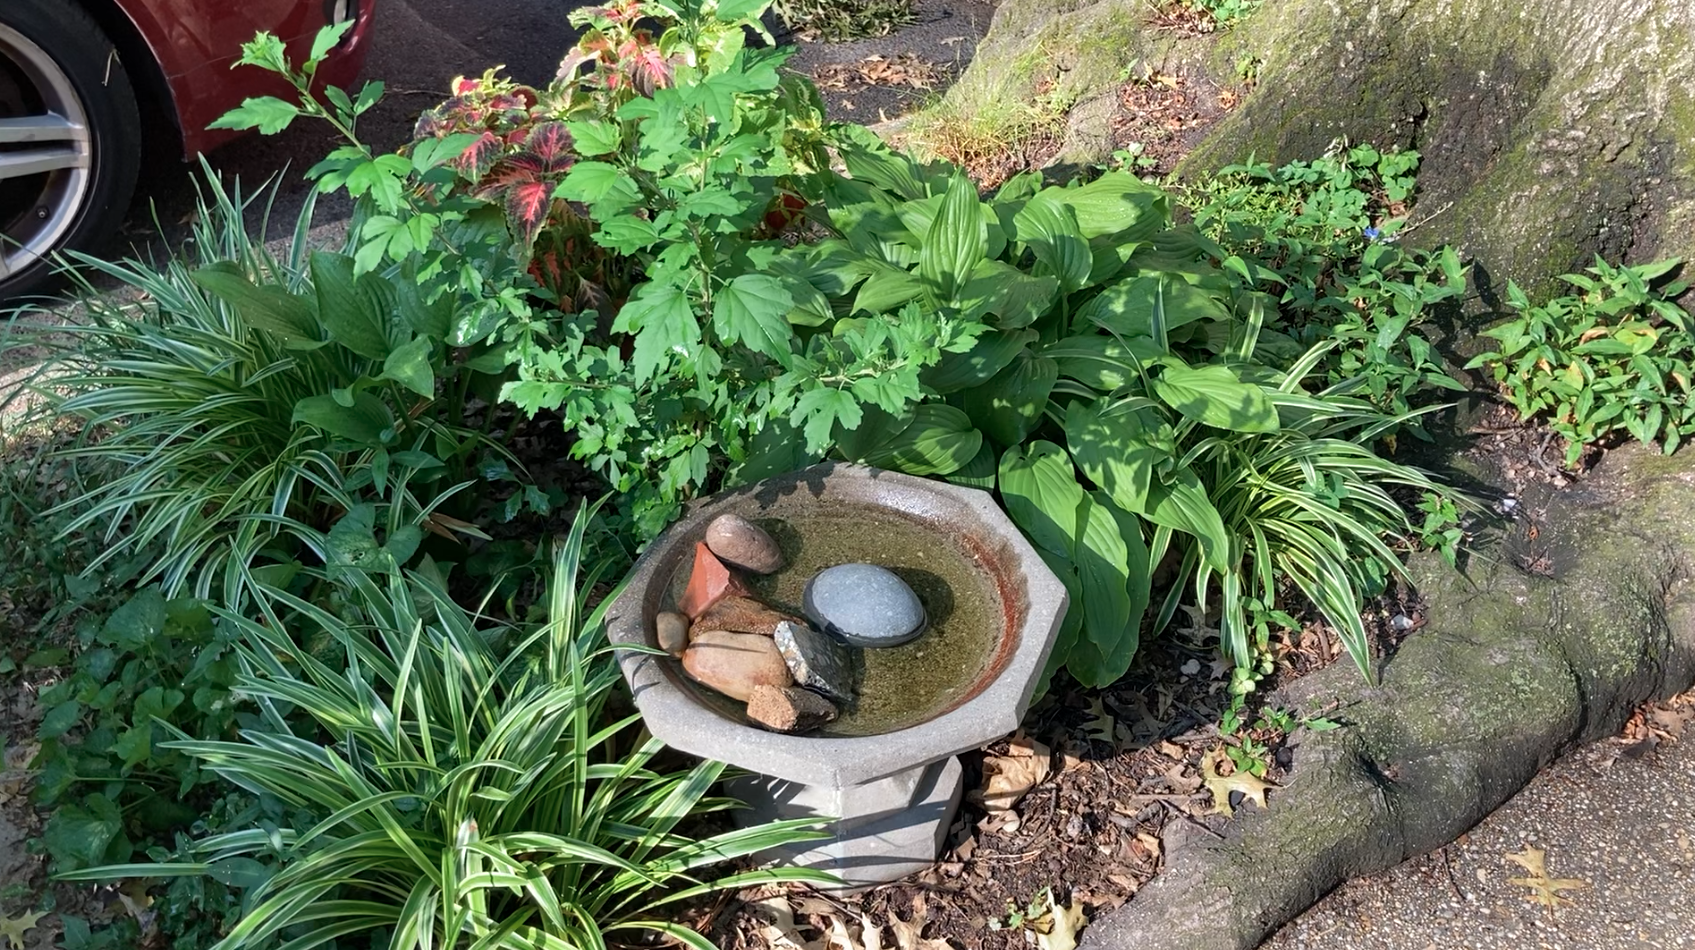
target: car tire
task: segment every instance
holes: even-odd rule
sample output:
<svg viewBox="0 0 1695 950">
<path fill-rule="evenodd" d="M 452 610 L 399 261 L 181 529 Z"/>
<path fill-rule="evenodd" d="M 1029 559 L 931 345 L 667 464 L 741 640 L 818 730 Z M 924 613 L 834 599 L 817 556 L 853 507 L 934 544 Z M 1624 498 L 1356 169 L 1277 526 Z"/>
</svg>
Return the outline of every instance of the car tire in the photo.
<svg viewBox="0 0 1695 950">
<path fill-rule="evenodd" d="M 69 0 L 6 0 L 0 7 L 0 302 L 45 289 L 57 270 L 54 254 L 67 250 L 96 251 L 116 232 L 128 210 L 142 156 L 143 142 L 136 95 L 113 45 L 93 19 Z"/>
</svg>

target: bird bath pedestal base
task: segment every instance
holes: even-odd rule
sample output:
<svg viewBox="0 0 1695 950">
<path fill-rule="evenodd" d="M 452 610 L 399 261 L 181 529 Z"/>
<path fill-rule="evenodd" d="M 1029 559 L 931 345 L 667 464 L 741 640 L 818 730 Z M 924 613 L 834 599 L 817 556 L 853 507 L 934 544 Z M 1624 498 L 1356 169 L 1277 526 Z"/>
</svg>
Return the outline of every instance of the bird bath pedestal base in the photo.
<svg viewBox="0 0 1695 950">
<path fill-rule="evenodd" d="M 746 775 L 726 783 L 726 793 L 749 806 L 736 814 L 740 824 L 754 825 L 773 820 L 838 816 L 823 828 L 833 837 L 770 852 L 765 857 L 784 864 L 825 871 L 840 876 L 847 891 L 895 881 L 930 867 L 943 847 L 963 793 L 963 769 L 957 757 L 951 757 L 864 784 L 841 788 L 805 785 L 761 775 Z"/>
</svg>

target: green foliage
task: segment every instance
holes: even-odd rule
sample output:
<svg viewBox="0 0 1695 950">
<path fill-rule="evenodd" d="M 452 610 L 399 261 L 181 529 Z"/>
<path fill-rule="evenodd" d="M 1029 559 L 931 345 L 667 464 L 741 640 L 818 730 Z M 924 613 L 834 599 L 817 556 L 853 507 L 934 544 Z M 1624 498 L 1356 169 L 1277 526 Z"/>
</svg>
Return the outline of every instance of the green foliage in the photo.
<svg viewBox="0 0 1695 950">
<path fill-rule="evenodd" d="M 1672 453 L 1695 427 L 1695 401 L 1691 400 L 1691 361 L 1695 354 L 1689 313 L 1673 301 L 1688 289 L 1685 282 L 1665 283 L 1681 262 L 1673 260 L 1634 266 L 1612 266 L 1598 259 L 1587 275 L 1569 274 L 1561 278 L 1579 291 L 1535 306 L 1516 285 L 1509 285 L 1508 299 L 1517 316 L 1483 332 L 1498 343 L 1498 349 L 1477 355 L 1467 367 L 1484 367 L 1523 419 L 1540 418 L 1567 442 L 1566 464 L 1575 464 L 1585 446 L 1625 433 L 1643 443 L 1658 442 L 1666 453 Z"/>
<path fill-rule="evenodd" d="M 326 817 L 314 824 L 227 831 L 195 841 L 190 862 L 118 865 L 65 875 L 71 880 L 207 876 L 245 888 L 246 914 L 216 945 L 221 950 L 255 946 L 286 934 L 298 947 L 365 933 L 401 948 L 452 947 L 466 941 L 493 948 L 602 947 L 604 938 L 644 932 L 708 950 L 706 938 L 664 917 L 664 908 L 716 890 L 785 881 L 832 882 L 818 872 L 755 870 L 703 881 L 701 872 L 765 848 L 816 838 L 805 821 L 782 822 L 693 840 L 683 820 L 732 804 L 707 795 L 725 766 L 710 762 L 680 768 L 657 758 L 664 747 L 639 729 L 639 718 L 610 707 L 621 679 L 603 633 L 601 609 L 586 613 L 583 597 L 598 573 L 578 578 L 586 515 L 555 555 L 549 622 L 534 629 L 488 629 L 422 575 L 353 572 L 340 577 L 344 610 L 338 614 L 275 589 L 261 588 L 258 620 L 220 609 L 220 620 L 232 628 L 243 669 L 236 686 L 264 709 L 264 723 L 245 730 L 240 741 L 180 740 L 167 744 L 241 787 Z M 331 663 L 300 647 L 318 635 L 329 637 L 341 655 Z M 296 730 L 275 711 L 291 706 L 312 719 L 317 730 Z"/>
<path fill-rule="evenodd" d="M 1243 20 L 1260 8 L 1264 0 L 1182 0 L 1193 11 L 1207 15 L 1220 27 L 1230 27 Z"/>
<path fill-rule="evenodd" d="M 39 694 L 45 713 L 37 732 L 42 746 L 32 765 L 38 772 L 34 795 L 36 803 L 55 809 L 42 838 L 56 870 L 67 871 L 129 858 L 135 843 L 191 822 L 197 813 L 190 805 L 196 789 L 209 779 L 190 758 L 162 746 L 170 728 L 208 737 L 233 735 L 241 702 L 231 692 L 237 668 L 226 637 L 201 602 L 186 598 L 167 600 L 155 587 L 139 590 L 101 622 L 86 617 L 77 634 L 79 648 L 72 671 Z"/>
<path fill-rule="evenodd" d="M 252 201 L 210 177 L 189 253 L 157 266 L 133 260 L 115 264 L 86 257 L 81 262 L 136 292 L 131 301 L 83 286 L 83 321 L 42 331 L 14 332 L 7 344 L 39 347 L 47 356 L 20 391 L 39 397 L 28 410 L 49 426 L 73 419 L 79 428 L 73 441 L 49 445 L 47 459 L 72 464 L 79 489 L 47 514 L 63 517 L 66 535 L 98 531 L 103 550 L 87 565 L 90 572 L 147 551 L 154 556 L 141 581 L 159 580 L 169 596 L 189 587 L 202 596 L 237 576 L 228 569 L 276 543 L 286 518 L 320 526 L 367 495 L 421 520 L 441 498 L 414 498 L 414 487 L 450 494 L 471 463 L 501 450 L 482 433 L 459 424 L 465 394 L 487 370 L 499 374 L 503 361 L 461 343 L 457 328 L 467 318 L 448 301 L 422 302 L 404 274 L 356 274 L 350 257 L 309 249 L 310 202 L 297 221 L 287 255 L 278 259 L 246 231 L 244 215 Z"/>
<path fill-rule="evenodd" d="M 885 36 L 916 21 L 912 0 L 777 0 L 773 5 L 777 13 L 790 28 L 804 35 L 814 35 L 828 42 L 838 42 L 869 37 Z"/>
<path fill-rule="evenodd" d="M 1452 247 L 1426 252 L 1393 244 L 1416 186 L 1416 152 L 1387 152 L 1365 145 L 1335 151 L 1312 162 L 1294 162 L 1275 169 L 1263 163 L 1232 166 L 1184 193 L 1198 227 L 1244 261 L 1243 277 L 1278 295 L 1276 308 L 1268 311 L 1267 325 L 1308 347 L 1328 338 L 1336 344 L 1319 369 L 1328 385 L 1352 381 L 1353 391 L 1388 413 L 1400 415 L 1425 402 L 1432 391 L 1461 391 L 1464 387 L 1447 372 L 1434 348 L 1418 329 L 1431 309 L 1464 294 L 1466 276 Z M 1415 415 L 1407 427 L 1414 436 L 1427 437 Z"/>
<path fill-rule="evenodd" d="M 1308 347 L 1266 328 L 1265 269 L 1172 222 L 1166 193 L 1124 172 L 1110 172 L 1091 183 L 1041 188 L 1033 175 L 1014 178 L 984 203 L 955 168 L 917 165 L 869 140 L 841 145 L 850 178 L 830 182 L 825 204 L 840 235 L 806 250 L 850 277 L 831 302 L 850 321 L 916 303 L 966 327 L 981 320 L 976 343 L 922 375 L 924 402 L 915 410 L 880 413 L 837 431 L 837 449 L 848 458 L 998 489 L 1009 512 L 1070 589 L 1072 603 L 1052 659 L 1086 685 L 1106 685 L 1123 674 L 1137 646 L 1153 566 L 1171 556 L 1182 569 L 1153 622 L 1162 628 L 1183 596 L 1219 614 L 1224 648 L 1239 667 L 1238 690 L 1252 689 L 1256 650 L 1279 619 L 1279 585 L 1291 584 L 1338 630 L 1362 670 L 1370 660 L 1358 603 L 1402 567 L 1387 543 L 1413 530 L 1390 489 L 1438 490 L 1425 472 L 1379 458 L 1365 447 L 1390 427 L 1411 422 L 1411 413 L 1388 413 L 1350 394 L 1361 381 L 1313 378 L 1340 341 L 1329 337 Z M 927 449 L 904 454 L 888 449 L 893 442 Z"/>
</svg>

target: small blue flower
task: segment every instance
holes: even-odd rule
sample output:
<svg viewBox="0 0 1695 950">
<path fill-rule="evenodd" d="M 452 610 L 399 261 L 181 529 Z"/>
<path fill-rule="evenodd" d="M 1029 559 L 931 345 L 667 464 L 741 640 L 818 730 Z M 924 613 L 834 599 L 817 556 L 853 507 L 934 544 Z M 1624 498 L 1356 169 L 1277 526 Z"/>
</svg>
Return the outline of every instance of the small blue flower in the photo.
<svg viewBox="0 0 1695 950">
<path fill-rule="evenodd" d="M 1363 235 L 1369 240 L 1377 240 L 1380 235 L 1380 230 L 1375 227 L 1367 227 L 1363 229 Z"/>
</svg>

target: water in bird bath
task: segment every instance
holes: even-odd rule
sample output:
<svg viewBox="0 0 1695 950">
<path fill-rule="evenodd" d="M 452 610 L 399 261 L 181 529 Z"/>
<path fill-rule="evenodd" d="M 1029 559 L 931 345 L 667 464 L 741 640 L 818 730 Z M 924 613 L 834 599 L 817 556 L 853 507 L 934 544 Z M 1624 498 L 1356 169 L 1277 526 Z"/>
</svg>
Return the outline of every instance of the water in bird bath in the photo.
<svg viewBox="0 0 1695 950">
<path fill-rule="evenodd" d="M 856 703 L 815 734 L 841 737 L 875 735 L 912 727 L 933 718 L 968 698 L 998 655 L 1006 625 L 1002 603 L 988 570 L 934 527 L 882 512 L 855 510 L 775 519 L 751 519 L 778 540 L 786 568 L 770 576 L 744 576 L 758 598 L 783 611 L 801 616 L 804 585 L 821 569 L 844 563 L 872 563 L 887 568 L 902 578 L 920 598 L 930 623 L 925 633 L 906 644 L 874 649 L 850 648 L 858 673 Z M 740 704 L 691 683 L 698 694 L 727 715 L 741 717 Z M 670 586 L 671 603 L 676 603 L 692 569 L 692 558 L 684 557 Z"/>
</svg>

